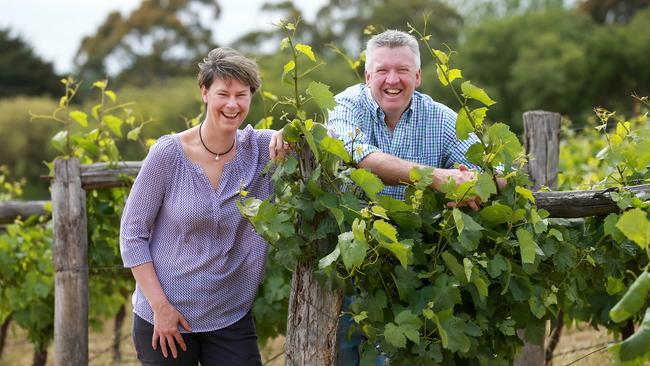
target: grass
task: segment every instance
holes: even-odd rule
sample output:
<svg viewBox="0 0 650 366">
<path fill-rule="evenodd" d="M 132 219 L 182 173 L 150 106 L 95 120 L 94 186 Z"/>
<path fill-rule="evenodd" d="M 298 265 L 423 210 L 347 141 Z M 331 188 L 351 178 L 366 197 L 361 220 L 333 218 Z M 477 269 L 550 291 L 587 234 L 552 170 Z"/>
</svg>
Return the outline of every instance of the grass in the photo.
<svg viewBox="0 0 650 366">
<path fill-rule="evenodd" d="M 102 332 L 89 332 L 89 366 L 108 366 L 117 365 L 134 366 L 139 365 L 131 337 L 132 312 L 128 311 L 127 316 L 122 327 L 122 337 L 121 346 L 122 362 L 114 363 L 112 359 L 113 325 L 112 321 L 107 321 L 104 326 Z M 32 366 L 33 346 L 27 340 L 25 332 L 12 323 L 7 339 L 3 355 L 0 361 L 0 366 Z M 284 345 L 284 338 L 278 338 L 269 342 L 261 351 L 263 364 L 267 366 L 277 366 L 284 365 L 284 359 L 283 354 L 269 362 L 267 361 L 281 353 Z M 54 348 L 51 344 L 48 349 L 47 366 L 54 365 Z"/>
<path fill-rule="evenodd" d="M 552 360 L 552 366 L 600 366 L 611 365 L 612 361 L 609 353 L 605 347 L 606 343 L 612 340 L 612 336 L 608 334 L 606 330 L 597 331 L 585 325 L 579 325 L 569 329 L 565 328 Z M 121 365 L 139 365 L 130 335 L 132 314 L 129 312 L 122 329 L 123 338 L 121 343 L 122 359 L 121 363 L 113 363 L 111 347 L 113 331 L 111 320 L 106 323 L 102 332 L 98 333 L 91 332 L 89 336 L 89 365 L 98 366 Z M 31 366 L 33 349 L 30 343 L 26 341 L 25 333 L 13 324 L 7 340 L 3 357 L 0 361 L 0 366 Z M 282 352 L 284 344 L 284 338 L 277 338 L 267 344 L 265 348 L 261 350 L 263 364 L 269 366 L 277 366 L 284 365 L 284 356 Z M 53 365 L 53 346 L 49 346 L 48 365 Z"/>
</svg>

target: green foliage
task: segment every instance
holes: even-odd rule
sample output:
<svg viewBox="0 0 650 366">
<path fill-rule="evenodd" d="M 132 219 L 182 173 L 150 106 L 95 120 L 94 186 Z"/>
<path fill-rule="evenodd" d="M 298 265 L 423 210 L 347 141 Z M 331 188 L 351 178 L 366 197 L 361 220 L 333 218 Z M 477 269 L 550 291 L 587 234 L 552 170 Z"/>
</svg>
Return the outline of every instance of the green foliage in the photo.
<svg viewBox="0 0 650 366">
<path fill-rule="evenodd" d="M 54 281 L 52 259 L 52 225 L 48 222 L 46 217 L 38 217 L 34 216 L 23 220 L 17 220 L 6 227 L 4 232 L 0 233 L 0 324 L 10 317 L 21 327 L 26 330 L 28 339 L 38 347 L 47 346 L 53 337 Z M 6 181 L 6 175 L 9 171 L 4 167 L 0 167 L 0 202 L 12 199 L 18 199 L 21 195 L 24 182 L 12 182 Z"/>
<path fill-rule="evenodd" d="M 46 346 L 53 337 L 54 289 L 54 276 L 52 266 L 52 224 L 44 218 L 31 218 L 8 226 L 6 234 L 0 236 L 0 265 L 2 272 L 2 300 L 0 307 L 0 318 L 4 319 L 10 315 L 17 324 L 26 329 L 29 338 L 37 347 Z M 74 107 L 71 103 L 80 85 L 71 78 L 61 80 L 67 91 L 50 113 L 30 111 L 33 120 L 44 120 L 57 122 L 64 128 L 52 137 L 51 142 L 62 158 L 77 157 L 83 165 L 98 162 L 118 163 L 122 157 L 115 141 L 121 138 L 138 141 L 144 144 L 139 133 L 146 122 L 136 120 L 129 103 L 118 103 L 117 93 L 109 89 L 106 81 L 97 81 L 92 86 L 98 93 L 99 102 L 84 109 Z M 89 245 L 88 264 L 90 268 L 90 323 L 96 328 L 100 327 L 108 316 L 113 316 L 124 305 L 132 287 L 132 281 L 129 273 L 120 272 L 122 263 L 119 252 L 119 221 L 126 191 L 120 187 L 108 190 L 87 192 L 87 212 Z M 14 192 L 18 191 L 15 186 L 7 185 Z M 106 272 L 118 270 L 118 275 Z"/>
<path fill-rule="evenodd" d="M 596 110 L 594 126 L 579 133 L 572 130 L 565 131 L 571 141 L 562 145 L 560 157 L 561 169 L 567 172 L 560 176 L 560 184 L 570 187 L 618 189 L 610 194 L 623 212 L 610 214 L 605 217 L 585 218 L 578 227 L 582 232 L 569 231 L 570 239 L 594 243 L 588 246 L 579 245 L 590 251 L 585 259 L 594 263 L 588 279 L 573 273 L 571 296 L 579 300 L 572 306 L 565 308 L 572 318 L 590 322 L 594 325 L 604 325 L 608 328 L 617 331 L 627 321 L 639 321 L 647 306 L 648 291 L 647 272 L 650 255 L 648 248 L 648 196 L 634 195 L 621 187 L 648 182 L 649 177 L 647 152 L 650 136 L 648 126 L 647 112 L 629 120 L 601 108 Z M 614 358 L 618 363 L 633 365 L 641 364 L 650 356 L 647 352 L 650 347 L 647 337 L 647 323 L 643 323 L 636 334 L 628 339 L 611 347 Z M 573 255 L 563 257 L 567 264 L 574 263 Z M 647 105 L 647 98 L 636 98 L 636 102 Z M 590 303 L 580 299 L 582 292 Z M 577 175 L 568 175 L 574 169 Z"/>
<path fill-rule="evenodd" d="M 413 170 L 405 202 L 379 196 L 383 183 L 369 172 L 355 167 L 341 144 L 327 135 L 325 126 L 305 117 L 300 104 L 298 60 L 297 52 L 293 51 L 286 74 L 293 82 L 294 96 L 283 100 L 294 109 L 283 134 L 295 151 L 273 173 L 276 190 L 275 201 L 264 201 L 248 198 L 240 206 L 241 212 L 274 248 L 273 261 L 292 268 L 299 260 L 319 263 L 315 270 L 326 286 L 340 286 L 350 292 L 353 282 L 357 296 L 349 310 L 357 328 L 368 340 L 361 351 L 363 363 L 372 362 L 376 342 L 396 365 L 447 363 L 508 364 L 512 361 L 521 343 L 514 330 L 525 329 L 529 341 L 540 341 L 544 333 L 545 321 L 554 318 L 561 307 L 568 310 L 569 317 L 618 328 L 606 315 L 630 280 L 628 269 L 647 264 L 647 260 L 639 256 L 640 250 L 624 237 L 615 217 L 611 217 L 605 234 L 601 226 L 548 218 L 548 213 L 535 207 L 532 192 L 524 187 L 530 182 L 520 168 L 524 160 L 521 143 L 505 124 L 486 124 L 483 119 L 493 101 L 487 93 L 462 77 L 463 73 L 449 64 L 451 53 L 430 48 L 440 81 L 452 89 L 466 120 L 462 123 L 462 134 L 474 133 L 481 141 L 470 149 L 470 159 L 483 169 L 476 181 L 458 186 L 446 185 L 440 193 L 427 188 L 431 181 L 430 172 Z M 483 198 L 486 208 L 480 213 L 446 208 L 445 202 L 458 201 L 475 194 Z M 497 194 L 492 176 L 497 165 L 508 172 L 508 185 Z M 312 172 L 304 169 L 306 156 L 313 156 L 315 163 Z M 329 249 L 315 246 L 320 239 L 330 243 Z M 615 245 L 607 242 L 610 235 L 623 240 Z M 292 32 L 284 44 L 293 49 Z M 425 42 L 431 37 L 413 30 Z"/>
<path fill-rule="evenodd" d="M 576 10 L 569 10 L 558 7 L 552 10 L 533 12 L 482 21 L 475 26 L 467 29 L 466 40 L 460 47 L 464 75 L 481 83 L 499 101 L 487 116 L 492 121 L 507 121 L 517 132 L 522 129 L 520 122 L 522 113 L 528 110 L 549 110 L 561 113 L 582 124 L 587 120 L 594 105 L 599 105 L 625 113 L 636 113 L 635 106 L 629 103 L 630 90 L 642 95 L 648 95 L 649 75 L 647 68 L 641 67 L 646 61 L 650 46 L 650 36 L 641 30 L 650 18 L 650 10 L 638 11 L 630 23 L 623 26 L 619 25 L 597 24 L 587 15 Z"/>
<path fill-rule="evenodd" d="M 54 149 L 49 145 L 49 139 L 55 134 L 56 126 L 52 126 L 40 121 L 30 121 L 29 111 L 36 113 L 46 113 L 54 109 L 57 105 L 55 101 L 44 97 L 15 97 L 17 98 L 0 99 L 0 134 L 2 138 L 2 144 L 0 144 L 0 165 L 6 165 L 15 177 L 25 178 L 30 184 L 25 186 L 24 199 L 45 199 L 48 195 L 48 184 L 38 177 L 44 173 L 44 166 L 42 162 L 51 160 L 55 155 Z"/>
</svg>

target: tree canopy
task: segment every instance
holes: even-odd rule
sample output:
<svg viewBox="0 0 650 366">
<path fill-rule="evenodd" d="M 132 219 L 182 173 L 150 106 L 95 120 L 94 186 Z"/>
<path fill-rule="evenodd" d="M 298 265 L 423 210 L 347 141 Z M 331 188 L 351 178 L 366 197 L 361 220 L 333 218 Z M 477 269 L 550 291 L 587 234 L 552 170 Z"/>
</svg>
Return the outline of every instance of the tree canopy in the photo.
<svg viewBox="0 0 650 366">
<path fill-rule="evenodd" d="M 75 63 L 84 78 L 91 80 L 119 73 L 118 80 L 134 84 L 146 84 L 151 80 L 193 73 L 195 65 L 215 45 L 209 23 L 220 16 L 220 7 L 216 1 L 208 0 L 150 0 L 141 2 L 141 5 L 125 18 L 118 12 L 111 13 L 93 35 L 83 39 L 75 57 Z"/>
<path fill-rule="evenodd" d="M 12 35 L 10 29 L 0 29 L 0 69 L 0 98 L 13 97 L 20 95 L 49 95 L 54 96 L 59 94 L 62 89 L 59 82 L 59 78 L 55 72 L 51 62 L 47 62 L 34 53 L 33 49 L 24 41 L 20 37 Z"/>
</svg>

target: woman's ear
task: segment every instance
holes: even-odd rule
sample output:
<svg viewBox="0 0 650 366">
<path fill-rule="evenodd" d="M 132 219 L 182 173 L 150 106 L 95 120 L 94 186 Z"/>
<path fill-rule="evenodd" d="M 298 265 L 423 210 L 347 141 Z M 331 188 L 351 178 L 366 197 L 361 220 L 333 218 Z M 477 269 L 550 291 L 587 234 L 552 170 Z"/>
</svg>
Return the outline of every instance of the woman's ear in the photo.
<svg viewBox="0 0 650 366">
<path fill-rule="evenodd" d="M 208 92 L 207 88 L 204 87 L 206 86 L 201 86 L 201 92 L 202 100 L 204 104 L 207 104 L 207 92 Z"/>
</svg>

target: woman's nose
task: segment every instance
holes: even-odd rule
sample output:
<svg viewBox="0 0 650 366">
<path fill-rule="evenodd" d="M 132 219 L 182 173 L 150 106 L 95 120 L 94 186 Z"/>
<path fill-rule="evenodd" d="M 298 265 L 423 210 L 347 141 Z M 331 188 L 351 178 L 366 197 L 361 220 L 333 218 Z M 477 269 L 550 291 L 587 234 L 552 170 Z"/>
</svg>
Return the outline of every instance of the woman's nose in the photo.
<svg viewBox="0 0 650 366">
<path fill-rule="evenodd" d="M 231 107 L 236 107 L 237 105 L 236 98 L 234 97 L 229 97 L 227 101 L 226 106 Z"/>
</svg>

